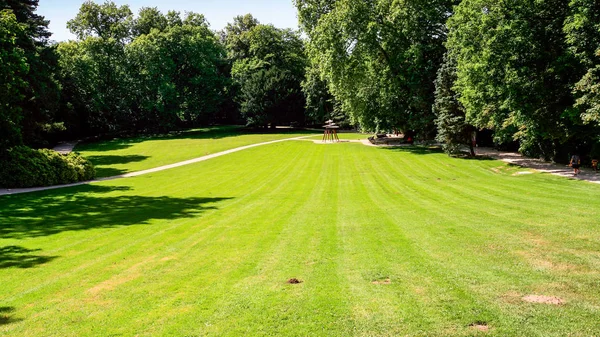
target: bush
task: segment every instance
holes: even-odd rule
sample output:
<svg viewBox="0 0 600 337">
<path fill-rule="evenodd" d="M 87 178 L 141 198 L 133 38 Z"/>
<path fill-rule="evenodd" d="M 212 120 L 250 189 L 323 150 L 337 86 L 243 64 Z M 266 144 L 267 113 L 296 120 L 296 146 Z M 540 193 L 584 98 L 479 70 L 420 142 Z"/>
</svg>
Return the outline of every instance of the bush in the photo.
<svg viewBox="0 0 600 337">
<path fill-rule="evenodd" d="M 92 164 L 86 159 L 75 153 L 71 153 L 64 155 L 52 150 L 46 149 L 37 150 L 22 146 L 17 146 L 5 152 L 0 155 L 0 186 L 7 188 L 19 188 L 58 185 L 90 180 L 95 177 L 95 170 Z"/>
</svg>

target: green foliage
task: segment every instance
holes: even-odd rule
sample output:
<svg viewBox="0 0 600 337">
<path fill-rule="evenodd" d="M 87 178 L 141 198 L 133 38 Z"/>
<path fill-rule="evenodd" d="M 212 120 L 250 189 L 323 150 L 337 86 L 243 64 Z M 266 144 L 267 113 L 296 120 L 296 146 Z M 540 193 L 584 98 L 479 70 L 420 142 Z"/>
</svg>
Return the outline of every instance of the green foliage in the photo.
<svg viewBox="0 0 600 337">
<path fill-rule="evenodd" d="M 166 17 L 155 7 L 144 7 L 139 10 L 138 17 L 133 21 L 132 32 L 132 36 L 137 37 L 143 35 L 148 34 L 154 29 L 159 31 L 163 31 L 170 25 Z"/>
<path fill-rule="evenodd" d="M 142 8 L 136 20 L 127 6 L 118 7 L 111 1 L 101 5 L 86 1 L 75 19 L 69 22 L 69 27 L 81 40 L 61 43 L 58 48 L 60 54 L 61 76 L 65 99 L 63 106 L 67 114 L 67 126 L 86 136 L 125 131 L 167 131 L 178 127 L 210 123 L 216 119 L 224 99 L 224 90 L 228 82 L 224 60 L 225 51 L 201 14 L 188 12 L 182 20 L 179 13 L 172 11 L 165 15 L 155 8 Z"/>
<path fill-rule="evenodd" d="M 21 134 L 22 109 L 18 105 L 22 98 L 23 88 L 26 84 L 25 77 L 29 69 L 24 51 L 18 47 L 16 42 L 17 36 L 23 34 L 24 30 L 24 25 L 18 23 L 14 14 L 10 11 L 3 9 L 0 13 L 0 151 L 15 145 L 19 145 L 22 141 Z"/>
<path fill-rule="evenodd" d="M 363 129 L 374 130 L 398 127 L 405 129 L 417 129 L 424 136 L 430 136 L 433 130 L 433 114 L 431 110 L 434 88 L 433 83 L 444 52 L 445 22 L 454 2 L 441 0 L 431 1 L 412 0 L 402 1 L 323 0 L 319 1 L 295 0 L 299 13 L 300 21 L 309 38 L 308 51 L 312 63 L 319 64 L 322 75 L 327 81 L 332 94 L 341 103 L 342 107 Z"/>
<path fill-rule="evenodd" d="M 587 123 L 593 122 L 600 126 L 600 2 L 593 0 L 573 0 L 570 2 L 571 14 L 567 19 L 564 28 L 567 39 L 572 51 L 578 58 L 581 62 L 586 70 L 586 72 L 575 86 L 575 92 L 577 99 L 576 106 L 582 110 L 582 119 Z"/>
<path fill-rule="evenodd" d="M 444 62 L 440 68 L 435 83 L 436 88 L 435 95 L 435 101 L 433 107 L 433 111 L 436 116 L 437 134 L 436 139 L 443 144 L 444 151 L 449 154 L 459 154 L 464 146 L 469 145 L 472 155 L 474 155 L 474 151 L 471 140 L 471 134 L 474 130 L 473 126 L 469 125 L 465 120 L 465 113 L 464 108 L 459 101 L 458 94 L 454 91 L 453 87 L 456 80 L 456 61 L 449 55 L 445 55 Z"/>
<path fill-rule="evenodd" d="M 46 149 L 36 150 L 23 146 L 16 146 L 7 151 L 2 153 L 0 164 L 0 186 L 8 188 L 19 188 L 56 185 L 90 180 L 95 177 L 95 171 L 91 162 L 75 153 L 71 153 L 64 155 L 52 150 Z"/>
<path fill-rule="evenodd" d="M 131 117 L 131 90 L 132 90 L 129 65 L 126 57 L 124 44 L 113 38 L 104 39 L 99 37 L 90 36 L 82 41 L 70 41 L 59 44 L 58 49 L 60 56 L 61 75 L 65 100 L 63 104 L 72 108 L 73 116 L 70 125 L 79 129 L 86 135 L 118 131 L 130 127 L 134 121 Z"/>
<path fill-rule="evenodd" d="M 573 85 L 581 75 L 581 68 L 564 42 L 563 26 L 570 9 L 566 2 L 549 0 L 532 2 L 511 1 L 498 3 L 484 0 L 464 0 L 457 8 L 449 23 L 450 31 L 448 47 L 457 61 L 457 91 L 461 94 L 460 99 L 466 110 L 467 121 L 479 127 L 495 129 L 497 141 L 502 142 L 520 140 L 521 150 L 531 155 L 541 155 L 547 158 L 555 158 L 560 145 L 580 136 L 582 131 L 578 131 L 581 120 L 573 108 L 574 100 L 571 94 Z"/>
<path fill-rule="evenodd" d="M 232 78 L 237 86 L 236 99 L 240 106 L 240 110 L 247 124 L 253 126 L 282 125 L 294 122 L 304 124 L 304 99 L 301 88 L 301 83 L 304 78 L 306 63 L 304 52 L 304 46 L 297 32 L 286 29 L 278 29 L 271 25 L 256 24 L 255 20 L 250 16 L 236 18 L 236 22 L 227 27 L 224 34 L 229 57 L 233 63 L 231 73 Z"/>
<path fill-rule="evenodd" d="M 35 13 L 38 4 L 38 0 L 0 0 L 0 11 L 10 11 L 2 14 L 0 45 L 2 82 L 0 92 L 0 106 L 2 106 L 0 128 L 6 129 L 0 132 L 0 149 L 4 149 L 17 144 L 46 145 L 44 126 L 56 122 L 55 116 L 58 109 L 59 89 L 55 79 L 56 67 L 56 54 L 54 48 L 47 43 L 50 34 L 47 29 L 49 22 Z M 5 96 L 8 92 L 12 92 L 9 97 Z"/>
<path fill-rule="evenodd" d="M 188 125 L 207 124 L 216 115 L 225 96 L 223 90 L 227 83 L 227 78 L 222 66 L 225 51 L 215 35 L 209 28 L 203 16 L 193 13 L 188 13 L 181 26 L 168 27 L 161 31 L 157 29 L 139 37 L 127 47 L 127 57 L 135 71 L 132 75 L 134 92 L 136 99 L 135 106 L 139 107 L 141 122 L 151 122 L 164 128 L 173 128 L 175 124 L 183 122 Z"/>
<path fill-rule="evenodd" d="M 105 40 L 113 39 L 117 41 L 121 42 L 130 37 L 130 33 L 133 22 L 133 15 L 128 5 L 118 6 L 113 1 L 107 1 L 103 4 L 98 4 L 92 1 L 87 1 L 82 4 L 76 17 L 68 22 L 67 26 L 71 32 L 77 36 L 80 40 L 84 40 L 90 37 L 98 37 Z"/>
</svg>

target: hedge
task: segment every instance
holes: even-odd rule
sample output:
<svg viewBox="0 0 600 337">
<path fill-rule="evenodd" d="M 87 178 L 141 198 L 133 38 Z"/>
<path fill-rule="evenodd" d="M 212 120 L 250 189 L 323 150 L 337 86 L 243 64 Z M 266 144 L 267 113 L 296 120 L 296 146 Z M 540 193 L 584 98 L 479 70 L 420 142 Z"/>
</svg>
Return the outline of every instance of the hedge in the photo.
<svg viewBox="0 0 600 337">
<path fill-rule="evenodd" d="M 53 150 L 45 149 L 36 150 L 25 146 L 17 146 L 0 154 L 0 186 L 6 188 L 19 188 L 49 186 L 91 180 L 95 177 L 95 170 L 91 162 L 76 153 L 61 154 Z"/>
</svg>

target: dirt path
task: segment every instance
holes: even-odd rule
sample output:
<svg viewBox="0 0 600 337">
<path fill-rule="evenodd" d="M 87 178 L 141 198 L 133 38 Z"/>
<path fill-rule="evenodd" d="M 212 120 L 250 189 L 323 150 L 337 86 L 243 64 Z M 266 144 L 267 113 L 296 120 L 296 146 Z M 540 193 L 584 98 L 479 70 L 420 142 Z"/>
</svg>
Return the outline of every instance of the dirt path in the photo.
<svg viewBox="0 0 600 337">
<path fill-rule="evenodd" d="M 66 142 L 60 143 L 55 147 L 52 149 L 58 152 L 63 154 L 67 154 L 73 151 L 74 147 L 76 146 L 78 142 L 76 141 L 72 141 L 74 142 Z"/>
<path fill-rule="evenodd" d="M 304 136 L 302 137 L 297 137 L 277 140 L 253 144 L 232 149 L 204 156 L 176 163 L 162 166 L 151 169 L 128 173 L 116 176 L 100 178 L 94 180 L 69 184 L 44 187 L 9 189 L 0 189 L 0 196 L 5 195 L 11 195 L 25 193 L 48 190 L 70 187 L 88 184 L 95 182 L 105 181 L 138 176 L 161 171 L 192 164 L 229 154 L 255 147 L 281 142 L 293 140 L 299 140 L 311 136 Z"/>
<path fill-rule="evenodd" d="M 491 148 L 477 148 L 477 154 L 486 156 L 523 167 L 563 177 L 591 182 L 600 184 L 600 173 L 595 173 L 589 168 L 582 168 L 580 174 L 576 176 L 573 175 L 573 169 L 570 167 L 565 165 L 548 162 L 538 159 L 525 157 L 518 153 L 512 152 L 501 152 Z"/>
</svg>

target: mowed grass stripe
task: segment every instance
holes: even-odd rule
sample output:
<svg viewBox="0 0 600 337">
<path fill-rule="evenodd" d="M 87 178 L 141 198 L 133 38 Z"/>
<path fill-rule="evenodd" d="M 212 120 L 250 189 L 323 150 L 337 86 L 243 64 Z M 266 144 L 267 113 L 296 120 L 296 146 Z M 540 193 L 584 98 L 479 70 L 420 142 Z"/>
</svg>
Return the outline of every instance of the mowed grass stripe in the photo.
<svg viewBox="0 0 600 337">
<path fill-rule="evenodd" d="M 527 275 L 536 274 L 530 269 L 526 268 L 525 270 L 522 270 L 522 274 L 519 274 L 517 270 L 517 272 L 513 274 L 513 280 L 518 280 L 516 279 L 523 277 L 520 275 Z M 424 240 L 422 239 L 426 237 L 420 232 L 414 233 L 415 231 L 411 231 L 412 232 L 414 237 L 419 239 L 420 240 Z M 470 234 L 466 232 L 464 231 L 465 230 L 461 231 L 461 237 L 470 237 Z M 428 214 L 428 210 L 432 208 L 426 207 L 422 210 L 423 214 Z M 447 244 L 436 247 L 436 250 L 441 249 L 439 248 L 443 249 L 443 247 L 447 247 Z M 513 266 L 508 265 L 506 270 L 514 269 L 514 266 Z M 456 270 L 465 270 L 465 266 L 459 266 L 462 268 L 456 268 Z M 495 242 L 503 242 L 501 238 L 496 238 Z M 545 277 L 545 281 L 550 281 L 553 279 L 550 277 Z M 440 214 L 444 214 L 443 209 L 442 210 L 441 207 L 437 209 L 439 210 Z M 502 261 L 502 259 L 494 259 L 495 264 L 496 263 Z M 479 230 L 483 231 L 486 230 L 485 226 L 484 226 Z M 457 247 L 454 247 L 453 251 L 457 252 Z M 468 275 L 464 275 L 461 277 L 465 278 L 468 278 Z M 537 282 L 541 281 L 540 279 L 536 279 Z M 476 253 L 476 249 L 472 252 Z M 474 273 L 472 274 L 476 275 L 479 273 Z M 419 199 L 420 202 L 423 199 Z M 440 233 L 438 233 L 438 236 L 440 236 Z M 489 292 L 489 289 L 486 290 Z M 470 204 L 474 204 L 476 203 L 472 203 Z M 506 261 L 506 257 L 504 260 Z M 510 259 L 507 261 L 511 261 Z M 510 219 L 507 220 L 510 221 Z M 480 226 L 479 224 L 478 227 Z"/>
<path fill-rule="evenodd" d="M 365 147 L 358 144 L 315 145 L 309 142 L 286 142 L 249 150 L 149 176 L 103 183 L 84 188 L 0 199 L 0 247 L 10 245 L 42 249 L 39 254 L 53 253 L 58 258 L 33 268 L 0 268 L 2 306 L 15 307 L 14 316 L 24 321 L 0 325 L 0 334 L 31 336 L 36 335 L 86 336 L 103 335 L 348 335 L 469 336 L 477 333 L 468 325 L 480 320 L 491 325 L 490 336 L 594 335 L 599 332 L 593 323 L 600 304 L 597 288 L 599 257 L 597 230 L 598 201 L 591 199 L 599 190 L 595 187 L 557 178 L 556 184 L 590 197 L 590 210 L 558 193 L 562 188 L 541 192 L 534 189 L 540 184 L 551 184 L 544 174 L 511 177 L 510 167 L 497 173 L 489 169 L 505 164 L 489 161 L 474 162 L 447 158 L 438 154 L 418 154 Z M 560 296 L 568 303 L 559 307 L 524 303 L 520 297 L 530 293 Z M 473 201 L 468 196 L 478 193 L 479 184 L 486 184 L 485 199 Z M 557 210 L 582 209 L 566 227 L 571 215 Z M 527 190 L 531 189 L 538 201 L 525 204 Z M 298 285 L 287 285 L 285 281 L 293 276 L 305 281 Z M 425 163 L 449 166 L 441 173 Z M 372 284 L 390 277 L 391 284 Z M 77 214 L 77 205 L 88 206 Z M 54 206 L 42 209 L 45 201 Z M 515 190 L 519 196 L 508 197 Z"/>
<path fill-rule="evenodd" d="M 84 264 L 80 266 L 78 270 L 83 269 L 87 269 L 93 266 L 96 267 L 95 265 L 104 259 L 102 251 L 94 251 L 93 254 L 98 254 L 100 256 L 90 262 Z M 117 249 L 119 250 L 109 252 L 109 255 L 112 256 L 120 252 L 125 256 L 132 255 L 132 251 L 124 251 L 124 248 Z M 70 205 L 70 207 L 65 211 L 70 212 L 76 212 L 76 205 Z M 127 236 L 122 236 L 123 240 L 132 241 L 132 238 Z M 133 246 L 140 242 L 132 242 L 127 246 Z M 285 171 L 285 167 L 279 169 L 281 172 Z M 147 210 L 140 209 L 139 212 L 147 212 Z M 144 239 L 147 239 L 145 232 L 142 236 L 144 236 Z M 161 234 L 164 230 L 157 233 L 153 235 Z M 39 285 L 34 288 L 37 289 L 39 288 Z M 119 244 L 118 246 L 120 247 L 123 245 Z M 103 247 L 102 242 L 100 247 Z M 79 205 L 81 207 L 85 205 Z M 69 274 L 73 274 L 71 271 Z M 54 283 L 57 280 L 53 280 Z"/>
<path fill-rule="evenodd" d="M 332 259 L 336 254 L 335 229 L 328 221 L 335 223 L 335 212 L 327 211 L 331 192 L 335 190 L 332 186 L 335 182 L 335 161 L 310 160 L 322 156 L 324 150 L 307 144 L 301 147 L 306 150 L 305 159 L 313 163 L 307 171 L 296 171 L 299 179 L 313 178 L 300 190 L 285 188 L 286 200 L 296 205 L 294 211 L 288 216 L 278 219 L 285 225 L 279 236 L 279 241 L 258 265 L 256 274 L 242 280 L 233 287 L 231 296 L 226 297 L 217 307 L 221 309 L 211 318 L 223 323 L 211 327 L 208 331 L 220 335 L 236 336 L 251 331 L 276 331 L 283 335 L 303 335 L 297 331 L 312 334 L 336 334 L 347 325 L 335 321 L 336 317 L 342 319 L 348 315 L 338 301 L 342 295 L 336 278 L 337 274 Z M 289 278 L 299 278 L 303 283 L 297 285 L 285 284 Z M 306 313 L 319 314 L 310 320 L 306 320 Z M 243 315 L 251 311 L 254 315 Z M 348 332 L 347 326 L 343 331 Z"/>
<path fill-rule="evenodd" d="M 372 322 L 370 329 L 380 329 L 379 334 L 384 332 L 388 335 L 404 335 L 416 331 L 433 335 L 435 330 L 443 335 L 451 334 L 455 335 L 468 324 L 458 322 L 442 324 L 441 316 L 456 315 L 456 302 L 451 313 L 444 311 L 444 307 L 431 298 L 433 292 L 434 297 L 440 297 L 457 302 L 466 302 L 472 305 L 472 300 L 464 289 L 458 288 L 453 279 L 449 279 L 445 276 L 450 274 L 437 274 L 438 266 L 430 262 L 434 259 L 422 250 L 419 243 L 412 240 L 407 236 L 407 232 L 412 231 L 416 223 L 424 222 L 427 217 L 404 212 L 408 207 L 401 208 L 397 206 L 404 201 L 403 197 L 393 193 L 385 188 L 384 181 L 389 181 L 389 170 L 381 170 L 381 165 L 370 165 L 367 169 L 369 174 L 363 175 L 366 188 L 362 191 L 372 199 L 367 205 L 378 205 L 370 209 L 376 214 L 381 214 L 381 210 L 385 209 L 386 216 L 378 216 L 372 231 L 366 231 L 365 236 L 372 237 L 374 242 L 378 243 L 380 256 L 366 256 L 362 264 L 366 264 L 370 261 L 387 261 L 387 263 L 376 267 L 381 270 L 371 272 L 380 278 L 390 277 L 392 285 L 378 285 L 383 289 L 392 289 L 400 293 L 396 295 L 387 291 L 371 305 L 374 312 L 380 312 L 379 317 L 383 322 Z M 400 302 L 405 312 L 395 315 L 392 310 L 380 304 L 385 302 L 397 307 Z M 403 318 L 396 326 L 389 326 L 390 319 L 387 315 Z M 387 214 L 395 207 L 385 206 L 389 203 L 401 209 L 392 217 Z M 364 297 L 368 300 L 374 296 L 370 294 Z M 352 247 L 360 243 L 354 242 Z M 472 318 L 465 320 L 473 322 Z"/>
</svg>

